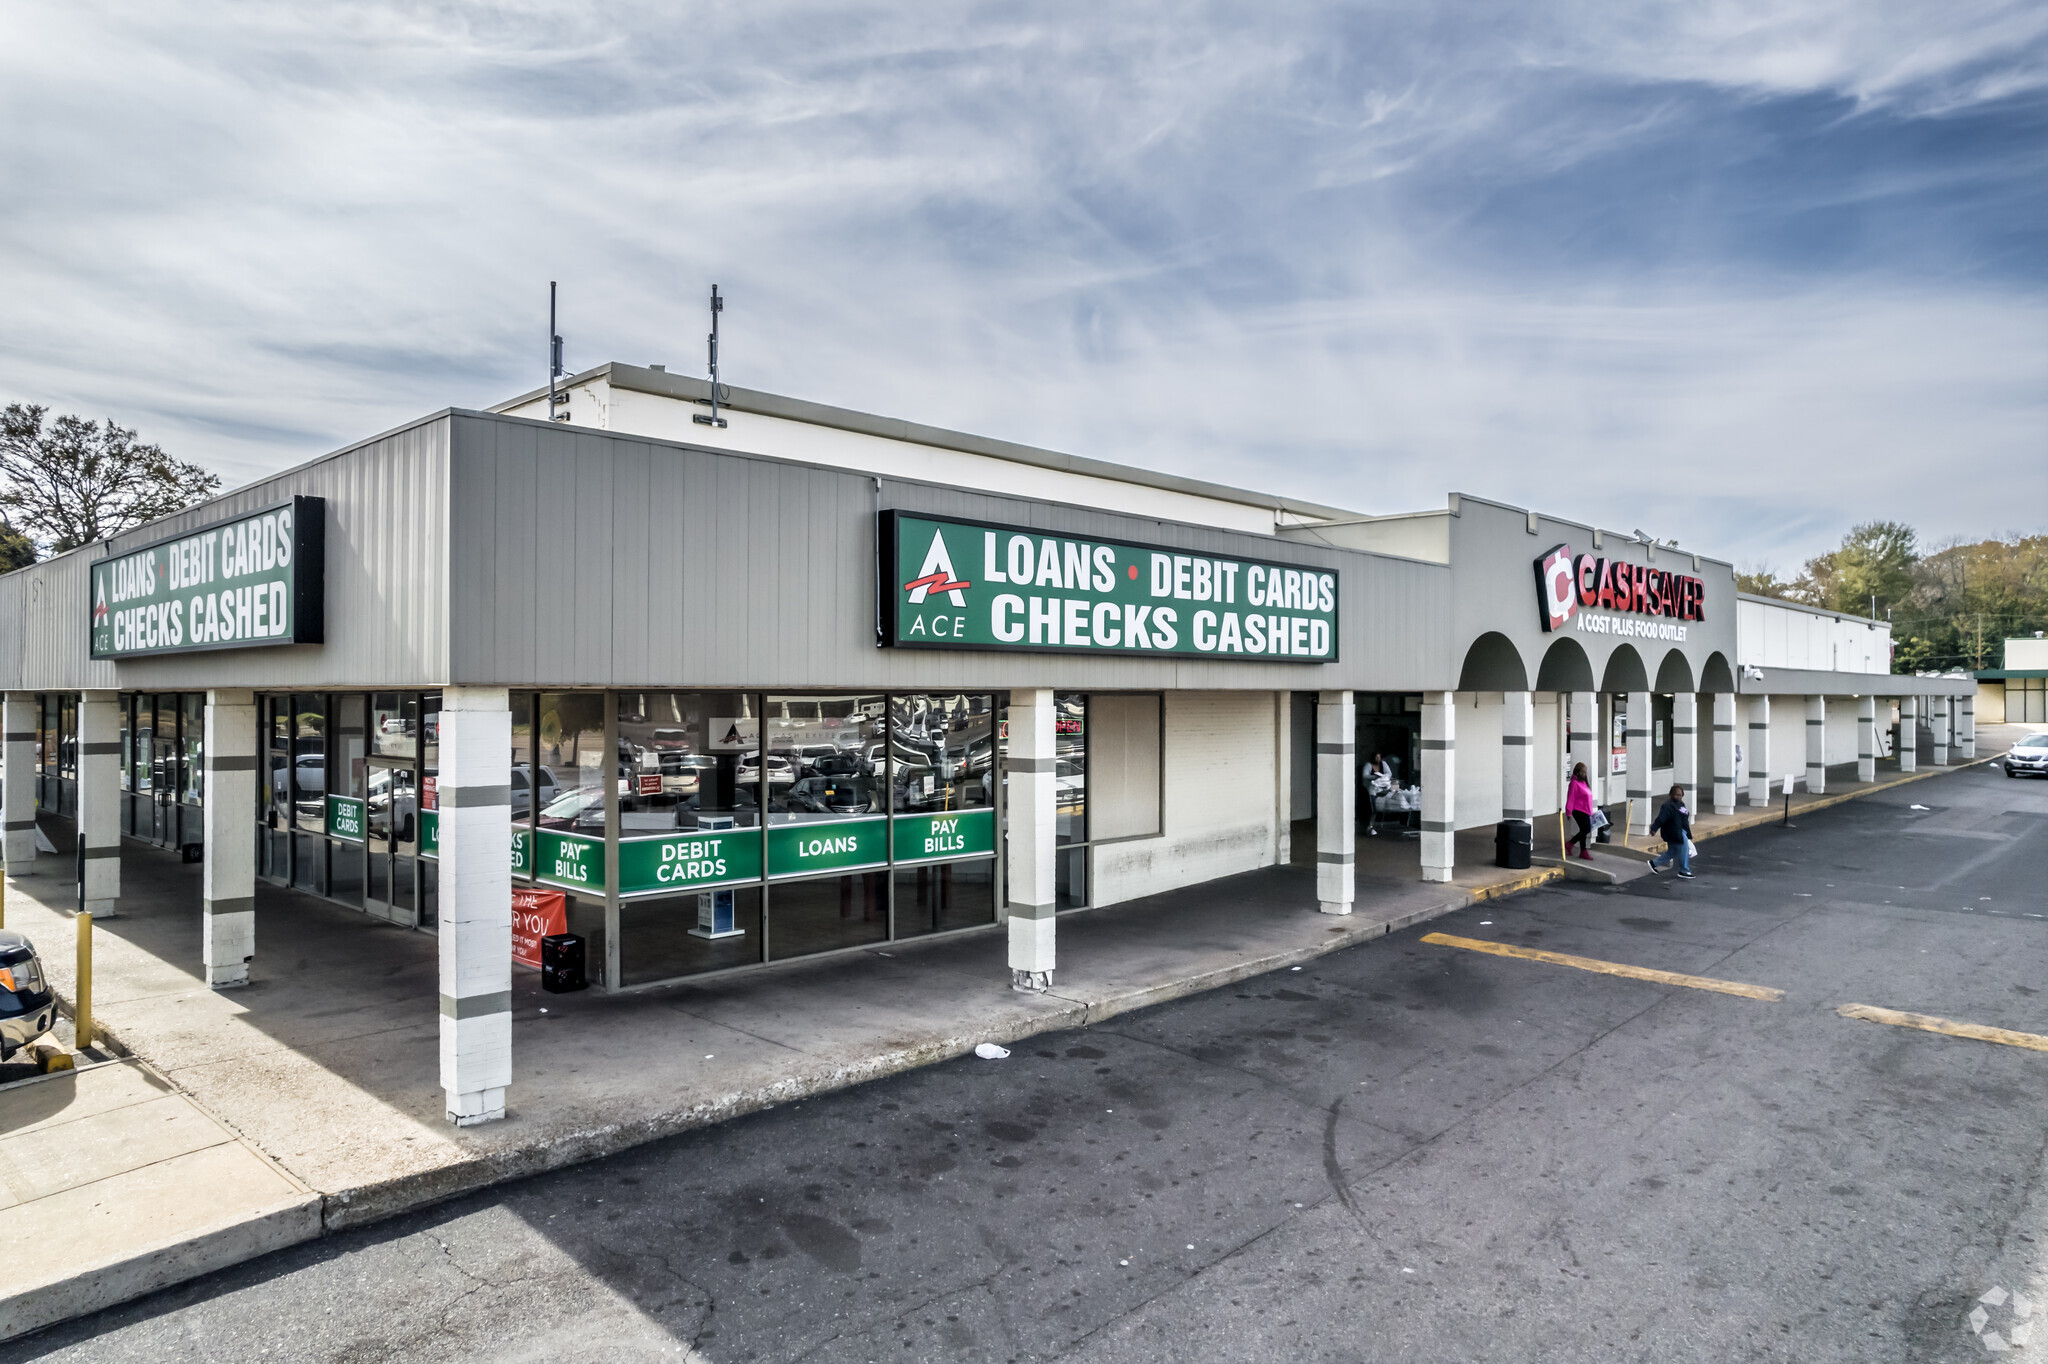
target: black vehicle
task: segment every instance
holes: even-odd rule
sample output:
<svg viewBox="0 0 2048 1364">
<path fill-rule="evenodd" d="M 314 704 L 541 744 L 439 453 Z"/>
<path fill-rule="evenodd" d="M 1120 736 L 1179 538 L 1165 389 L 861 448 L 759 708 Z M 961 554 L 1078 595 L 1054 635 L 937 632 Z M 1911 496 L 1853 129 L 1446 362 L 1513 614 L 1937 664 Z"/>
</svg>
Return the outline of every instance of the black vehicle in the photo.
<svg viewBox="0 0 2048 1364">
<path fill-rule="evenodd" d="M 31 942 L 19 932 L 0 930 L 0 1062 L 5 1060 L 49 1031 L 56 1021 L 56 1001 Z"/>
<path fill-rule="evenodd" d="M 841 815 L 859 815 L 869 813 L 874 804 L 871 782 L 862 778 L 812 776 L 798 781 L 779 799 L 786 810 Z"/>
</svg>

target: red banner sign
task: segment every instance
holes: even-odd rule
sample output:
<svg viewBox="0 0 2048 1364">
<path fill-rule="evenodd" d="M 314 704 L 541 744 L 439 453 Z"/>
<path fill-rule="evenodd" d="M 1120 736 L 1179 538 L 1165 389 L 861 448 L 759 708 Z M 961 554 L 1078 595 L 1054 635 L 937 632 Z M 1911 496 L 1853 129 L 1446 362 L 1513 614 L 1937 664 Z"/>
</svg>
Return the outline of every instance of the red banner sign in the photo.
<svg viewBox="0 0 2048 1364">
<path fill-rule="evenodd" d="M 515 888 L 512 893 L 512 957 L 515 962 L 536 968 L 541 966 L 541 938 L 566 932 L 566 897 L 563 891 L 529 888 Z"/>
</svg>

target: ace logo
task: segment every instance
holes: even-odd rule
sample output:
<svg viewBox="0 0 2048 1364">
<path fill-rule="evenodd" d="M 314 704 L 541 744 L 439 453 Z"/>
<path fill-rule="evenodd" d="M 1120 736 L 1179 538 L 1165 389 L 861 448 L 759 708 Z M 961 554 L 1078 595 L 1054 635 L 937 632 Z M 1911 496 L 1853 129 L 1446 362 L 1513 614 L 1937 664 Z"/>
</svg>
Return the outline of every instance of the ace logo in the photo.
<svg viewBox="0 0 2048 1364">
<path fill-rule="evenodd" d="M 935 530 L 918 578 L 903 585 L 911 605 L 922 605 L 931 592 L 946 592 L 953 607 L 966 607 L 963 590 L 972 587 L 971 583 L 957 580 L 942 532 Z"/>
</svg>

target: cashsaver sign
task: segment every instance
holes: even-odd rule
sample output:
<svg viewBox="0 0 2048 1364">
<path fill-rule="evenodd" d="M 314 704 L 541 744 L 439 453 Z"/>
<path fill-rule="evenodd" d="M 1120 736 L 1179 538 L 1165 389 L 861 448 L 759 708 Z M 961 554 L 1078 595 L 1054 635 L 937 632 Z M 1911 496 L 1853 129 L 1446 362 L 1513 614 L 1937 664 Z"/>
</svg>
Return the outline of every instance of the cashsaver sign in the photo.
<svg viewBox="0 0 2048 1364">
<path fill-rule="evenodd" d="M 889 510 L 882 523 L 882 644 L 898 647 L 1191 656 L 1235 660 L 1319 663 L 1336 662 L 1338 587 L 1335 572 L 1130 543 L 1060 536 L 1022 527 L 931 519 Z"/>
<path fill-rule="evenodd" d="M 1704 621 L 1704 584 L 1699 578 L 1587 554 L 1574 554 L 1569 544 L 1560 544 L 1534 561 L 1540 617 L 1545 632 L 1564 629 L 1574 618 L 1581 632 L 1684 642 L 1687 638 L 1689 622 Z"/>
<path fill-rule="evenodd" d="M 90 573 L 91 657 L 117 659 L 191 651 L 321 642 L 323 622 L 324 500 L 297 496 L 287 503 L 94 563 Z"/>
</svg>

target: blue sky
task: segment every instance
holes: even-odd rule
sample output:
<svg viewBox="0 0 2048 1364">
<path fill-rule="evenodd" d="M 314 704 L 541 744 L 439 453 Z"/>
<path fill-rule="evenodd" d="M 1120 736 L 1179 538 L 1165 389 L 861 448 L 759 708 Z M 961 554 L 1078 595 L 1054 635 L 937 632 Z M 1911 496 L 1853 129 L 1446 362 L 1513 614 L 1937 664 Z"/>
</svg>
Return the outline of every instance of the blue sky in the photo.
<svg viewBox="0 0 2048 1364">
<path fill-rule="evenodd" d="M 348 6 L 10 4 L 0 12 L 0 237 L 12 320 L 0 333 L 0 397 L 111 416 L 238 482 L 445 405 L 483 406 L 542 380 L 547 280 L 560 279 L 571 365 L 615 359 L 702 372 L 703 293 L 714 278 L 727 293 L 725 376 L 735 383 L 1378 512 L 1439 505 L 1454 488 L 1670 537 L 1711 554 L 1791 569 L 1863 518 L 1906 518 L 1931 539 L 2048 527 L 2048 6 L 2015 4 L 1738 3 L 1493 6 L 1439 4 L 1199 6 Z"/>
</svg>

